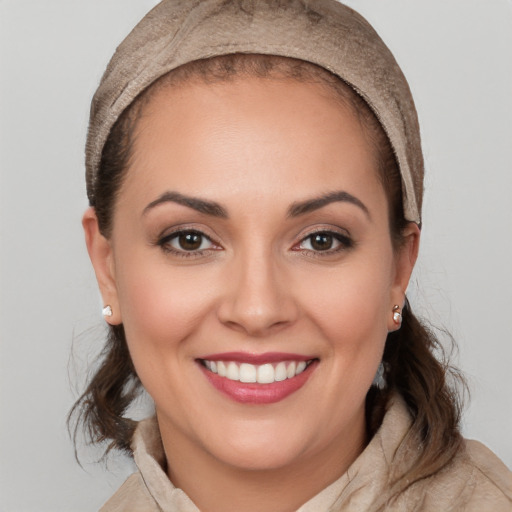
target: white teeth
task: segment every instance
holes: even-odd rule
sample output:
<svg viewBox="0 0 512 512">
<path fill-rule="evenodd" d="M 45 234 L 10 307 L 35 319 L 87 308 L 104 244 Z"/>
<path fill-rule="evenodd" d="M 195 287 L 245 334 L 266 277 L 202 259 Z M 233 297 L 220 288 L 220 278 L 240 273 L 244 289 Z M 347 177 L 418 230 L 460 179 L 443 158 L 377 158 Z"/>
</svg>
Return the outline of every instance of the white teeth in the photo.
<svg viewBox="0 0 512 512">
<path fill-rule="evenodd" d="M 298 375 L 304 371 L 307 365 L 305 361 L 300 361 L 297 365 L 295 373 L 295 375 Z"/>
<path fill-rule="evenodd" d="M 259 366 L 257 372 L 257 382 L 261 384 L 272 383 L 275 381 L 275 374 L 273 366 L 270 363 Z"/>
<path fill-rule="evenodd" d="M 251 364 L 242 363 L 239 370 L 240 382 L 249 383 L 253 383 L 257 381 L 257 371 L 255 366 Z"/>
<path fill-rule="evenodd" d="M 287 376 L 287 372 L 286 365 L 284 362 L 279 362 L 275 369 L 275 381 L 279 382 L 280 381 L 286 380 Z"/>
<path fill-rule="evenodd" d="M 217 371 L 218 375 L 222 377 L 226 377 L 227 370 L 226 367 L 225 363 L 222 361 L 218 361 L 217 364 Z"/>
<path fill-rule="evenodd" d="M 240 374 L 238 365 L 234 362 L 229 362 L 228 366 L 227 367 L 226 377 L 231 380 L 238 381 L 240 380 Z"/>
<path fill-rule="evenodd" d="M 287 378 L 291 378 L 295 376 L 296 367 L 296 363 L 294 362 L 293 362 L 289 364 L 287 371 Z"/>
<path fill-rule="evenodd" d="M 255 365 L 247 363 L 242 363 L 218 361 L 203 360 L 205 367 L 210 371 L 217 374 L 221 377 L 225 377 L 231 380 L 246 383 L 253 383 L 266 384 L 283 381 L 292 378 L 301 373 L 307 368 L 308 364 L 306 361 L 302 361 L 280 362 L 275 365 L 268 363 L 261 365 Z"/>
</svg>

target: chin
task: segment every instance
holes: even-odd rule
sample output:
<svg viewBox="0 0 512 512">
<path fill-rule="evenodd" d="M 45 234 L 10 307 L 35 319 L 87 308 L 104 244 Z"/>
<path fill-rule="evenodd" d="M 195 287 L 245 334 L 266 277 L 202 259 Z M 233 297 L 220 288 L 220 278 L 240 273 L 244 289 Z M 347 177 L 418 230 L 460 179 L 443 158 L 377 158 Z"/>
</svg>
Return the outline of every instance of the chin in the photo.
<svg viewBox="0 0 512 512">
<path fill-rule="evenodd" d="M 218 453 L 219 459 L 227 465 L 239 470 L 256 471 L 274 471 L 293 466 L 299 459 L 302 454 L 302 450 L 298 449 L 285 449 L 275 446 L 274 448 L 264 449 L 260 447 L 255 449 L 243 447 L 242 449 L 234 450 L 230 450 L 229 453 Z"/>
<path fill-rule="evenodd" d="M 237 430 L 220 428 L 221 439 L 211 439 L 211 450 L 205 447 L 214 457 L 228 465 L 238 469 L 255 471 L 276 470 L 293 465 L 302 458 L 311 445 L 311 440 L 306 432 L 294 431 L 291 425 L 275 425 L 271 427 L 267 425 L 241 425 Z"/>
</svg>

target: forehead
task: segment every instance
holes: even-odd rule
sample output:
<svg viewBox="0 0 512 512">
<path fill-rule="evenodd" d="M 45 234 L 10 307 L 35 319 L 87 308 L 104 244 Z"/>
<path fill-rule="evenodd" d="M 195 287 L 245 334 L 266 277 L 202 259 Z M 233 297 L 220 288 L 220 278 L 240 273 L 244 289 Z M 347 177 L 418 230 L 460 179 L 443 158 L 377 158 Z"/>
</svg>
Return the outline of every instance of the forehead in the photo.
<svg viewBox="0 0 512 512">
<path fill-rule="evenodd" d="M 157 89 L 144 105 L 136 125 L 132 156 L 125 185 L 145 201 L 150 201 L 165 188 L 177 188 L 184 193 L 199 193 L 226 196 L 236 190 L 259 195 L 287 190 L 288 195 L 304 195 L 312 188 L 321 193 L 333 188 L 380 188 L 375 151 L 352 107 L 342 102 L 331 89 L 322 84 L 285 79 L 269 78 L 239 77 L 231 80 L 208 84 L 195 80 Z"/>
</svg>

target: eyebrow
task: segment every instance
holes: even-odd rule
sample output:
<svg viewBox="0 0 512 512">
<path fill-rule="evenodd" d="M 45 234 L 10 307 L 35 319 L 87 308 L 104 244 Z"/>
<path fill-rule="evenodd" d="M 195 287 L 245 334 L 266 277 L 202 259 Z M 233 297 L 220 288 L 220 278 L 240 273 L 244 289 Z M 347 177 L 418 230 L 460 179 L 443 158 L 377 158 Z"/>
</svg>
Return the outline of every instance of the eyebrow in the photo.
<svg viewBox="0 0 512 512">
<path fill-rule="evenodd" d="M 180 193 L 170 191 L 172 192 L 166 192 L 150 203 L 144 208 L 143 215 L 147 214 L 150 210 L 159 205 L 167 202 L 171 202 L 188 207 L 206 215 L 222 218 L 228 218 L 227 211 L 219 204 L 213 201 L 210 201 L 194 197 L 184 195 Z"/>
<path fill-rule="evenodd" d="M 147 214 L 148 211 L 159 205 L 167 202 L 171 202 L 185 206 L 207 215 L 222 218 L 229 218 L 228 213 L 219 203 L 190 196 L 175 192 L 170 191 L 163 194 L 144 208 L 143 215 Z M 357 198 L 348 192 L 342 191 L 335 191 L 312 199 L 293 203 L 288 210 L 288 217 L 296 217 L 319 209 L 334 202 L 347 202 L 358 207 L 371 219 L 368 208 Z"/>
<path fill-rule="evenodd" d="M 296 217 L 319 209 L 334 202 L 346 202 L 354 205 L 360 208 L 371 221 L 370 212 L 361 200 L 346 191 L 334 191 L 309 200 L 293 203 L 288 211 L 288 217 Z"/>
</svg>

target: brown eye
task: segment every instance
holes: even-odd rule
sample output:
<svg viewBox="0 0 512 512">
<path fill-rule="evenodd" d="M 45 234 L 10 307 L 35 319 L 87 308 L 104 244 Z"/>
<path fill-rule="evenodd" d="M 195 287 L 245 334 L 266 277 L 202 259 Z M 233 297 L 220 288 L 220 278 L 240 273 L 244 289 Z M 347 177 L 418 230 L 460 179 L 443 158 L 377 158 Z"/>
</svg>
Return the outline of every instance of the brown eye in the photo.
<svg viewBox="0 0 512 512">
<path fill-rule="evenodd" d="M 201 234 L 194 232 L 188 232 L 184 233 L 181 233 L 177 238 L 178 243 L 180 248 L 186 251 L 192 251 L 197 250 L 202 246 L 203 237 Z"/>
<path fill-rule="evenodd" d="M 323 232 L 318 231 L 304 238 L 299 245 L 297 249 L 318 253 L 322 253 L 322 252 L 330 254 L 353 247 L 353 241 L 347 236 L 340 233 L 327 231 Z"/>
<path fill-rule="evenodd" d="M 198 231 L 186 230 L 188 231 L 182 231 L 176 232 L 163 238 L 159 243 L 162 248 L 175 253 L 192 253 L 196 252 L 200 254 L 202 251 L 216 248 L 215 244 L 205 235 Z"/>
<path fill-rule="evenodd" d="M 328 250 L 332 248 L 334 243 L 334 238 L 331 234 L 325 233 L 318 233 L 311 236 L 310 239 L 310 243 L 313 250 L 319 251 L 323 251 Z"/>
</svg>

